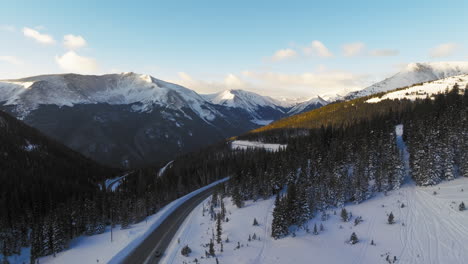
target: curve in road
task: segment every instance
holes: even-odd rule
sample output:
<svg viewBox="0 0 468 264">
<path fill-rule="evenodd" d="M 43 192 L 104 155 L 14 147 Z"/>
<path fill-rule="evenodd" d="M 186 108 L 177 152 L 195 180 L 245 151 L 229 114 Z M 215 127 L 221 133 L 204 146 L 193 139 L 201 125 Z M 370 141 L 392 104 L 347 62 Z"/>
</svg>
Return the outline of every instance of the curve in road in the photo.
<svg viewBox="0 0 468 264">
<path fill-rule="evenodd" d="M 156 230 L 147 237 L 122 263 L 127 264 L 138 264 L 136 263 L 151 264 L 158 263 L 162 256 L 162 254 L 167 248 L 180 227 L 186 218 L 194 209 L 198 205 L 212 194 L 213 190 L 217 186 L 214 186 L 194 196 L 180 206 L 161 223 Z"/>
</svg>

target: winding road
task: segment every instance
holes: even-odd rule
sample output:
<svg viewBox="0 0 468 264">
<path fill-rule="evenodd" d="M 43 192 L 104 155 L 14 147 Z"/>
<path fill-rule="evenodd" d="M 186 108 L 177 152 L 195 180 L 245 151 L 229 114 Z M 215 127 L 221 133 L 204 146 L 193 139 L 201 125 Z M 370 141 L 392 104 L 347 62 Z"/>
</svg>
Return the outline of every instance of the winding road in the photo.
<svg viewBox="0 0 468 264">
<path fill-rule="evenodd" d="M 214 186 L 196 195 L 188 200 L 174 211 L 171 215 L 166 218 L 156 230 L 147 237 L 122 263 L 127 264 L 137 264 L 141 263 L 146 264 L 150 264 L 159 263 L 162 256 L 177 232 L 179 228 L 183 223 L 186 218 L 194 209 L 198 205 L 212 194 L 213 190 L 217 186 Z"/>
</svg>

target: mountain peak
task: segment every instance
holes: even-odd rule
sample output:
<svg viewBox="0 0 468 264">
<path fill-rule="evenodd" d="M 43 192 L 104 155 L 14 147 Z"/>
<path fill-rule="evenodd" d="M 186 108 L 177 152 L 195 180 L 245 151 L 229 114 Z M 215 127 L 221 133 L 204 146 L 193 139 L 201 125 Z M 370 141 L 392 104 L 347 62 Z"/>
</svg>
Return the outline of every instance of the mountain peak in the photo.
<svg viewBox="0 0 468 264">
<path fill-rule="evenodd" d="M 374 84 L 362 90 L 353 92 L 347 95 L 345 98 L 350 99 L 371 95 L 377 93 L 384 92 L 424 82 L 432 81 L 458 75 L 468 74 L 468 62 L 462 61 L 455 61 L 451 62 L 437 62 L 415 63 L 409 63 L 403 70 L 388 78 L 380 82 Z"/>
</svg>

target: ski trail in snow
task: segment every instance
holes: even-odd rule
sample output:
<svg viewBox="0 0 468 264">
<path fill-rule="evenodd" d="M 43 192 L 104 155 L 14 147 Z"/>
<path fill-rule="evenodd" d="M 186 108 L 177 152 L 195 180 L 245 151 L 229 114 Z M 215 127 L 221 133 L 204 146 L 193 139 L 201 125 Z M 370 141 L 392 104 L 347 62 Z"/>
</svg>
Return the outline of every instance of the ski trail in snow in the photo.
<svg viewBox="0 0 468 264">
<path fill-rule="evenodd" d="M 268 234 L 271 234 L 271 228 L 270 219 L 272 216 L 272 214 L 274 206 L 274 202 L 271 202 L 271 205 L 270 205 L 264 218 L 264 224 L 263 222 L 264 228 L 264 236 L 263 240 L 262 247 L 259 253 L 252 263 L 253 264 L 259 264 L 264 263 L 265 255 L 264 256 L 264 251 L 267 246 L 267 243 L 270 244 L 272 237 Z"/>
<path fill-rule="evenodd" d="M 360 264 L 360 263 L 364 263 L 366 259 L 365 257 L 368 252 L 368 248 L 370 244 L 370 241 L 363 241 L 364 244 L 362 245 L 360 251 L 358 255 L 355 259 L 353 263 Z M 375 220 L 376 216 L 375 215 L 371 215 L 373 216 L 369 219 L 368 226 L 367 224 L 368 227 L 365 233 L 364 232 L 364 237 L 369 238 L 371 241 L 372 239 L 372 235 L 374 232 L 374 228 Z M 361 223 L 364 224 L 366 224 L 366 222 Z"/>
<path fill-rule="evenodd" d="M 468 243 L 468 214 L 457 212 L 457 208 L 450 208 L 450 199 L 445 199 L 442 194 L 434 195 L 429 193 L 434 187 L 423 188 L 421 187 L 410 186 L 403 189 L 407 198 L 407 208 L 408 212 L 405 218 L 405 226 L 400 233 L 402 242 L 404 246 L 400 255 L 400 263 L 465 263 L 468 258 L 466 251 L 466 246 Z"/>
</svg>

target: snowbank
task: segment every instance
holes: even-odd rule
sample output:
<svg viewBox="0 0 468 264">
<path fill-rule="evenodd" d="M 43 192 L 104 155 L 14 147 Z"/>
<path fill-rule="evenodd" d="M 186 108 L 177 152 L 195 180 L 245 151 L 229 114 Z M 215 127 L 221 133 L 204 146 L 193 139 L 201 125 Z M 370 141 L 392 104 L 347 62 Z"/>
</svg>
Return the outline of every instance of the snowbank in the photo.
<svg viewBox="0 0 468 264">
<path fill-rule="evenodd" d="M 71 242 L 69 249 L 56 255 L 56 257 L 48 256 L 40 258 L 39 262 L 43 264 L 48 263 L 61 264 L 65 263 L 69 264 L 94 263 L 119 263 L 143 241 L 177 208 L 187 200 L 201 192 L 211 187 L 229 179 L 227 177 L 184 196 L 174 201 L 167 205 L 154 215 L 148 217 L 145 221 L 132 225 L 129 229 L 121 230 L 119 225 L 113 229 L 113 243 L 110 239 L 111 237 L 110 227 L 107 227 L 106 232 L 102 234 L 91 236 L 82 236 L 75 239 Z"/>
</svg>

